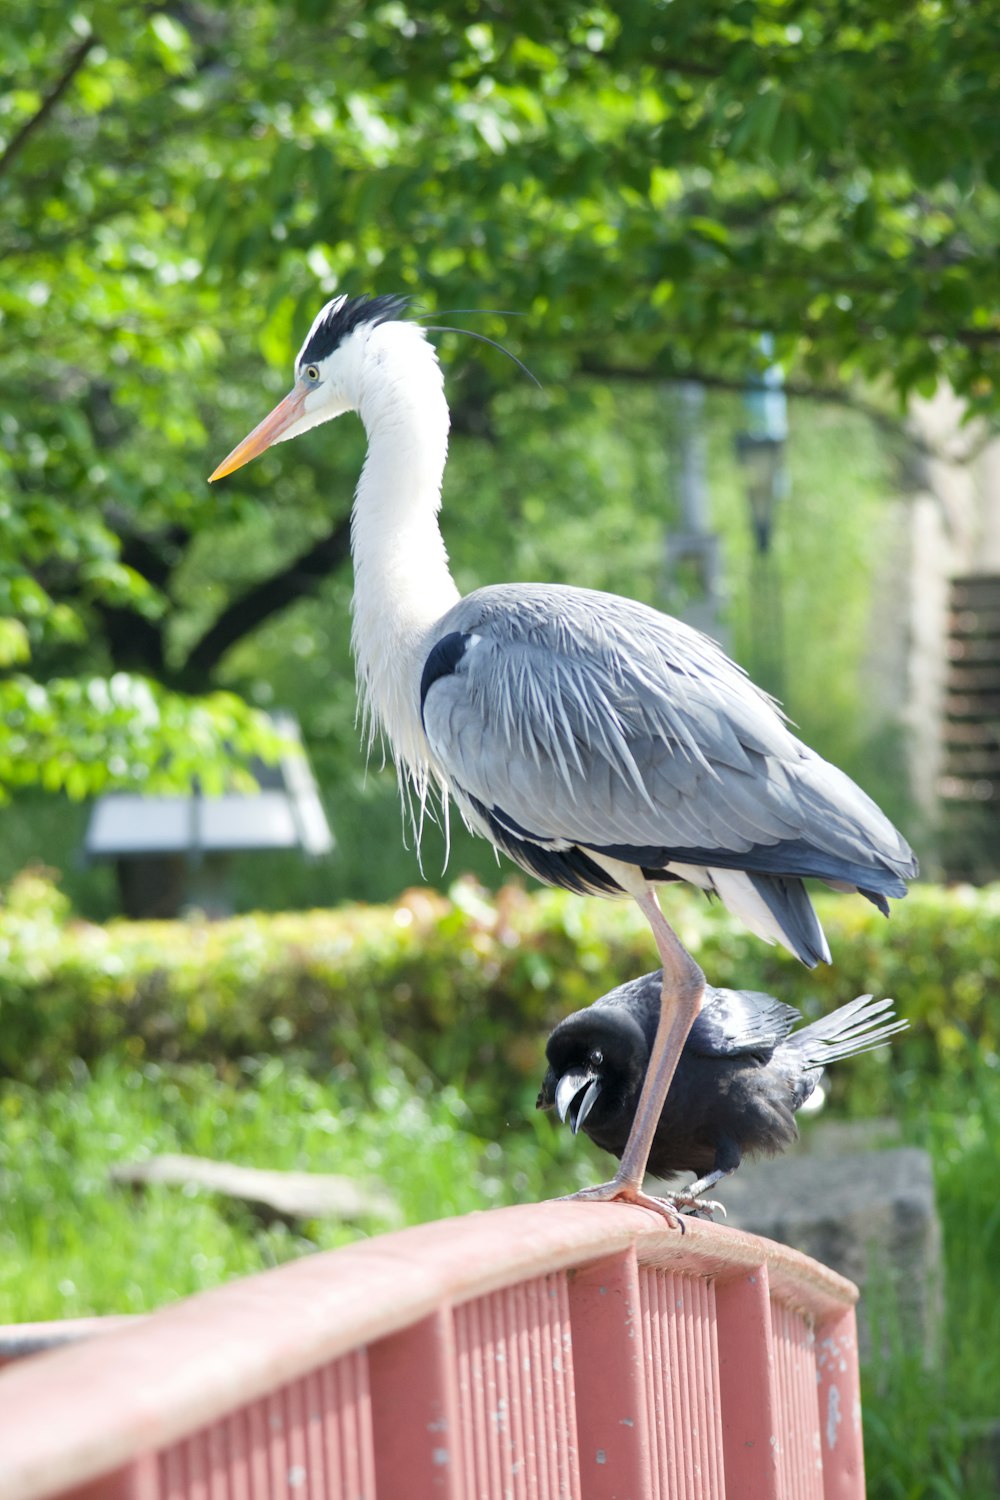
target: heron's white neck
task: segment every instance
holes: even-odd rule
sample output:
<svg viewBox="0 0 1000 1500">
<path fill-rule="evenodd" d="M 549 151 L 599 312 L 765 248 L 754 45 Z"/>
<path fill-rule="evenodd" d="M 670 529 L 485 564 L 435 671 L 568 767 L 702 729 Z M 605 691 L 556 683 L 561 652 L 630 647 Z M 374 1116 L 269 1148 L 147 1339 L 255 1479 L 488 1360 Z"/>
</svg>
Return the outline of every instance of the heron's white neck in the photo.
<svg viewBox="0 0 1000 1500">
<path fill-rule="evenodd" d="M 355 573 L 352 639 L 362 703 L 372 734 L 381 729 L 397 757 L 422 789 L 430 756 L 420 718 L 419 685 L 428 634 L 436 622 L 459 598 L 437 521 L 441 500 L 441 485 L 447 454 L 449 418 L 441 371 L 434 351 L 418 328 L 396 323 L 377 330 L 366 357 L 358 409 L 368 437 L 368 452 L 356 492 L 352 517 L 352 549 Z"/>
</svg>

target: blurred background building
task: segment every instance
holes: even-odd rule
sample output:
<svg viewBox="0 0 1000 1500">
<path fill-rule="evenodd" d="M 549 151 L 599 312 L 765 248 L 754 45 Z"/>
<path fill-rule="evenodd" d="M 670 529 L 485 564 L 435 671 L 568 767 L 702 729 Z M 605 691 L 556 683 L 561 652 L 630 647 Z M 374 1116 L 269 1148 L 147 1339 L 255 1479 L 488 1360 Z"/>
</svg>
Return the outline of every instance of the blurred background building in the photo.
<svg viewBox="0 0 1000 1500">
<path fill-rule="evenodd" d="M 274 715 L 275 726 L 299 747 L 272 766 L 256 760 L 249 767 L 258 784 L 257 791 L 204 795 L 196 787 L 189 796 L 148 796 L 132 793 L 110 793 L 94 801 L 84 839 L 84 857 L 89 861 L 114 862 L 123 912 L 131 918 L 171 918 L 193 908 L 215 918 L 233 913 L 232 866 L 235 858 L 246 853 L 296 850 L 313 860 L 331 852 L 334 842 L 296 722 L 289 714 Z"/>
</svg>

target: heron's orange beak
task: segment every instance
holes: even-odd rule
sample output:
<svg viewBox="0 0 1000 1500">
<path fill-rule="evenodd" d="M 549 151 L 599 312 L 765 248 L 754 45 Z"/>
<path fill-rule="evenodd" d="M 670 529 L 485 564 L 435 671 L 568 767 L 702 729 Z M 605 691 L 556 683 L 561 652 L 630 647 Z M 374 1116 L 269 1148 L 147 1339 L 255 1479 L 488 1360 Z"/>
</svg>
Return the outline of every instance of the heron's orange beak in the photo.
<svg viewBox="0 0 1000 1500">
<path fill-rule="evenodd" d="M 209 477 L 209 483 L 233 472 L 261 454 L 276 441 L 304 414 L 306 388 L 296 386 L 232 451 L 217 467 Z"/>
</svg>

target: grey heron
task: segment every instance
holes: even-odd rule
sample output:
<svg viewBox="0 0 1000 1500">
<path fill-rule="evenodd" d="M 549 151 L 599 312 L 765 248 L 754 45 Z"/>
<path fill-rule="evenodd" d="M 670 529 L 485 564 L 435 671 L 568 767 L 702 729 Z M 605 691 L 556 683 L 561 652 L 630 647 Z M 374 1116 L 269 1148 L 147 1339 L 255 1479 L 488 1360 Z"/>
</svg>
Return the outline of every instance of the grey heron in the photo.
<svg viewBox="0 0 1000 1500">
<path fill-rule="evenodd" d="M 467 825 L 541 881 L 582 893 L 633 896 L 649 922 L 663 969 L 661 1015 L 632 1131 L 615 1180 L 584 1191 L 591 1197 L 661 1205 L 640 1191 L 650 1146 L 678 1057 L 703 1000 L 704 976 L 661 913 L 656 887 L 680 878 L 716 895 L 758 935 L 783 944 L 809 966 L 831 955 L 802 881 L 809 876 L 866 896 L 884 911 L 917 870 L 911 850 L 879 809 L 851 780 L 795 739 L 775 705 L 715 643 L 687 626 L 633 600 L 581 588 L 532 583 L 484 587 L 462 598 L 453 579 L 438 522 L 450 424 L 442 371 L 425 329 L 406 318 L 407 298 L 340 296 L 320 310 L 297 356 L 293 389 L 211 474 L 217 481 L 269 448 L 350 410 L 359 413 L 369 443 L 351 514 L 354 587 L 352 643 L 368 736 L 383 735 L 421 810 L 430 791 L 454 801 Z"/>
</svg>

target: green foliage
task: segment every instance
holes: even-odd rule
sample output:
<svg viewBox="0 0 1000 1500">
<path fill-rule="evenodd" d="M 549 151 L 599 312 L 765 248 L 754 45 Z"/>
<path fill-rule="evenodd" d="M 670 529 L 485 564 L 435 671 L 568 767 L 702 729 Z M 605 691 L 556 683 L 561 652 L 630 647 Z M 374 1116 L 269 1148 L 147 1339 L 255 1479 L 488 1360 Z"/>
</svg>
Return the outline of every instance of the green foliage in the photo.
<svg viewBox="0 0 1000 1500">
<path fill-rule="evenodd" d="M 823 0 L 527 5 L 524 1 L 481 16 L 461 0 L 334 9 L 305 0 L 210 1 L 179 14 L 96 0 L 85 11 L 62 0 L 17 6 L 0 61 L 0 316 L 5 334 L 0 380 L 0 665 L 38 684 L 132 672 L 183 694 L 207 691 L 228 649 L 343 561 L 343 522 L 357 450 L 307 440 L 211 494 L 204 475 L 283 387 L 290 351 L 321 297 L 341 286 L 410 290 L 431 307 L 510 307 L 528 315 L 510 336 L 556 387 L 580 371 L 662 380 L 691 374 L 738 385 L 760 362 L 760 332 L 771 331 L 793 385 L 842 391 L 863 380 L 901 396 L 947 378 L 975 409 L 996 409 L 1000 131 L 994 106 L 1000 61 L 996 9 L 865 0 L 846 9 Z M 272 546 L 178 608 L 199 553 L 216 549 L 220 529 L 264 520 Z M 461 430 L 488 430 L 490 399 L 504 374 L 469 362 L 453 379 Z M 44 713 L 20 781 L 91 787 L 94 773 L 44 772 Z M 68 718 L 52 757 L 93 761 L 95 726 Z M 171 754 L 149 738 L 126 762 L 150 768 Z M 528 418 L 537 446 L 551 436 L 552 414 L 542 405 Z M 221 721 L 203 764 L 231 737 Z M 200 712 L 178 697 L 172 718 Z"/>
<path fill-rule="evenodd" d="M 196 779 L 208 796 L 227 790 L 253 790 L 257 784 L 245 764 L 254 755 L 272 762 L 298 748 L 274 728 L 269 719 L 233 693 L 217 692 L 194 699 L 163 689 L 156 683 L 121 672 L 110 677 L 52 679 L 43 685 L 19 674 L 0 682 L 0 718 L 6 732 L 0 736 L 0 800 L 25 787 L 65 793 L 75 801 L 121 787 L 140 788 L 154 795 L 187 791 Z"/>
<path fill-rule="evenodd" d="M 26 875 L 12 885 L 0 921 L 4 971 L 0 1000 L 0 1073 L 32 1082 L 56 1077 L 74 1056 L 89 1062 L 112 1049 L 134 1061 L 208 1058 L 223 1063 L 275 1049 L 320 1071 L 342 1062 L 364 1069 L 366 1050 L 399 1047 L 402 1067 L 415 1055 L 436 1078 L 461 1088 L 477 1127 L 488 1133 L 535 1102 L 545 1035 L 558 1019 L 616 984 L 656 966 L 647 926 L 634 907 L 506 887 L 494 899 L 468 881 L 457 884 L 450 899 L 414 890 L 393 906 L 241 918 L 225 922 L 85 924 L 68 920 L 43 877 Z M 893 996 L 913 1028 L 885 1052 L 858 1060 L 831 1080 L 854 1113 L 870 1112 L 905 1094 L 919 1076 L 960 1073 L 969 1035 L 992 1058 L 999 1042 L 991 996 L 996 992 L 1000 926 L 1000 889 L 947 891 L 922 885 L 895 907 L 891 925 L 859 898 L 817 897 L 837 963 L 811 972 L 745 934 L 724 910 L 685 890 L 667 893 L 670 919 L 713 983 L 771 990 L 813 1016 L 864 992 Z"/>
</svg>

